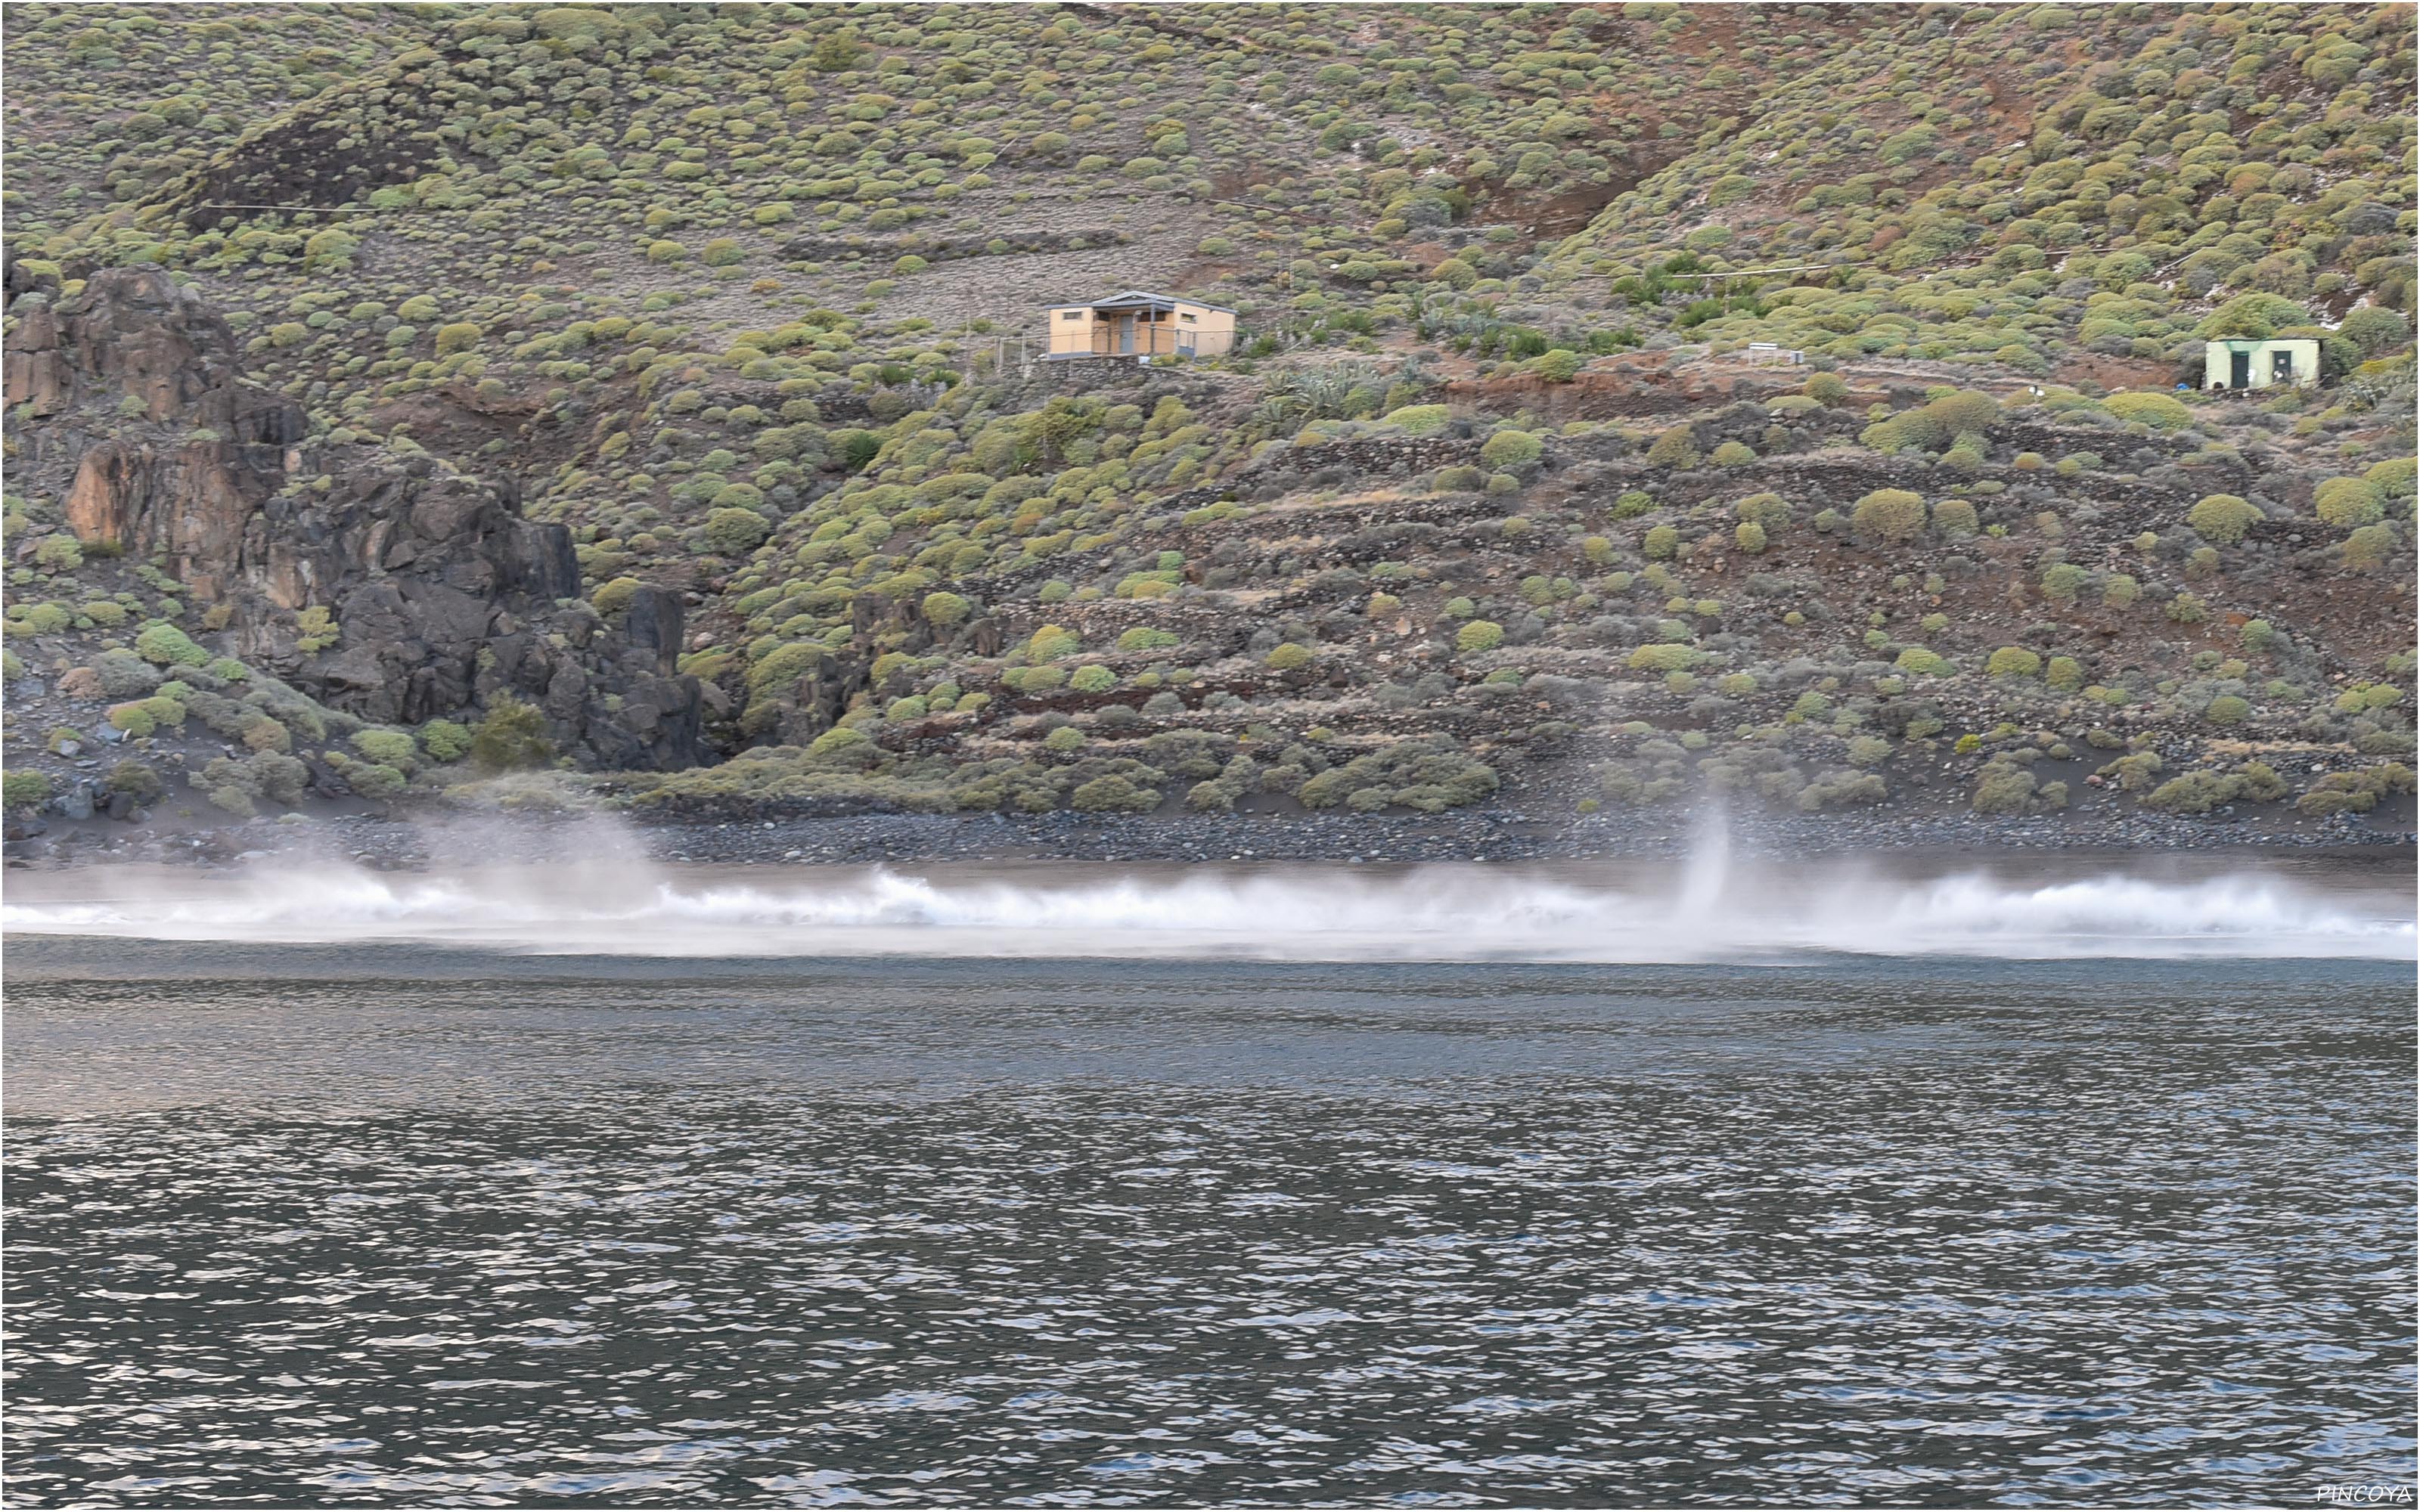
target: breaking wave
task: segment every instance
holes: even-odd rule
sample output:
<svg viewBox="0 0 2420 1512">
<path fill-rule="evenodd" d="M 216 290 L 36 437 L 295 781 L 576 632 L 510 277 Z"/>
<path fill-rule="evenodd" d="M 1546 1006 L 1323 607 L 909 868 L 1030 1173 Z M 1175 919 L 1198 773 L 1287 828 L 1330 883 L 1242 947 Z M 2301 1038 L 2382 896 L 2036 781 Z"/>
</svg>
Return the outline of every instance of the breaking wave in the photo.
<svg viewBox="0 0 2420 1512">
<path fill-rule="evenodd" d="M 333 864 L 269 866 L 217 874 L 105 869 L 13 880 L 0 922 L 8 931 L 161 939 L 309 943 L 427 942 L 528 952 L 675 957 L 920 955 L 1655 963 L 1777 959 L 1818 953 L 2032 958 L 2330 957 L 2411 959 L 2416 935 L 2408 897 L 2319 888 L 2247 872 L 2180 882 L 2111 873 L 2046 882 L 2005 879 L 1981 871 L 1924 879 L 1855 869 L 1732 867 L 1715 845 L 1688 866 L 1531 869 L 1484 864 L 1435 865 L 1400 872 L 1311 864 L 1251 868 L 1048 867 L 659 869 L 628 860 L 402 875 Z"/>
</svg>

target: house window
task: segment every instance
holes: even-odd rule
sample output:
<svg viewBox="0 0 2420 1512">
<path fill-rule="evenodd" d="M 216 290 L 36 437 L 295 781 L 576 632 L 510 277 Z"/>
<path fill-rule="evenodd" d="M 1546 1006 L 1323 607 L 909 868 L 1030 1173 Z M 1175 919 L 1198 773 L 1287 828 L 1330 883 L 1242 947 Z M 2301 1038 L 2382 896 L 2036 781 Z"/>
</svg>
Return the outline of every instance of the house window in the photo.
<svg viewBox="0 0 2420 1512">
<path fill-rule="evenodd" d="M 1061 317 L 1063 321 L 1074 322 L 1082 320 L 1085 316 L 1085 313 L 1081 310 L 1069 310 L 1062 313 Z"/>
<path fill-rule="evenodd" d="M 1179 319 L 1183 322 L 1188 324 L 1198 323 L 1196 315 L 1189 313 L 1180 313 Z"/>
</svg>

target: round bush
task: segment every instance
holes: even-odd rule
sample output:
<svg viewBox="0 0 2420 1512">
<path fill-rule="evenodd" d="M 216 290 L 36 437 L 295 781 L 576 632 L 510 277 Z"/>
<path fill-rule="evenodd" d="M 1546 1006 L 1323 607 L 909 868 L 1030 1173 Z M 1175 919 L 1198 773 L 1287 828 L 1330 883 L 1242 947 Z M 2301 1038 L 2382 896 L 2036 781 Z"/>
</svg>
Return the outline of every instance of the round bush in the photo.
<svg viewBox="0 0 2420 1512">
<path fill-rule="evenodd" d="M 2323 481 L 2315 491 L 2315 509 L 2324 521 L 2340 529 L 2350 529 L 2373 523 L 2383 517 L 2383 502 L 2379 488 L 2366 478 L 2337 477 Z"/>
<path fill-rule="evenodd" d="M 1927 510 L 1921 496 L 1906 490 L 1878 489 L 1862 496 L 1852 508 L 1851 524 L 1856 534 L 1868 540 L 1899 543 L 1913 540 L 1926 527 Z"/>
<path fill-rule="evenodd" d="M 635 577 L 623 576 L 610 580 L 600 585 L 591 596 L 591 603 L 601 614 L 616 613 L 628 608 L 642 585 Z"/>
<path fill-rule="evenodd" d="M 2166 431 L 2183 428 L 2191 424 L 2194 413 L 2188 406 L 2167 394 L 2151 393 L 2120 393 L 2109 396 L 2102 404 L 2108 412 L 2125 421 L 2142 424 L 2154 430 Z"/>
<path fill-rule="evenodd" d="M 1288 671 L 1298 669 L 1309 664 L 1313 657 L 1310 648 L 1295 642 L 1284 642 L 1272 649 L 1264 659 L 1264 664 L 1272 670 Z M 1470 626 L 1465 626 L 1466 634 Z"/>
<path fill-rule="evenodd" d="M 1504 428 L 1496 432 L 1481 446 L 1480 455 L 1481 462 L 1492 468 L 1501 469 L 1534 463 L 1543 454 L 1543 442 L 1533 433 Z"/>
<path fill-rule="evenodd" d="M 1635 648 L 1626 663 L 1631 670 L 1659 673 L 1668 673 L 1690 671 L 1701 661 L 1704 654 L 1692 647 L 1679 644 L 1652 644 Z"/>
<path fill-rule="evenodd" d="M 1691 424 L 1684 423 L 1662 432 L 1644 454 L 1650 465 L 1680 469 L 1691 468 L 1697 465 L 1699 455 Z"/>
<path fill-rule="evenodd" d="M 352 736 L 351 743 L 367 760 L 409 772 L 416 763 L 418 749 L 412 735 L 405 732 L 390 730 L 365 730 Z"/>
<path fill-rule="evenodd" d="M 772 528 L 763 516 L 751 510 L 736 508 L 718 508 L 708 512 L 704 530 L 706 545 L 721 555 L 736 555 L 752 551 L 765 540 Z"/>
<path fill-rule="evenodd" d="M 135 637 L 134 649 L 145 659 L 158 665 L 204 666 L 212 658 L 179 628 L 164 622 L 155 621 L 146 625 Z"/>
<path fill-rule="evenodd" d="M 1494 650 L 1502 644 L 1504 637 L 1503 627 L 1499 624 L 1484 620 L 1474 620 L 1463 625 L 1456 634 L 1456 645 L 1459 650 L 1466 653 L 1481 653 Z"/>
<path fill-rule="evenodd" d="M 2252 526 L 2261 519 L 2260 512 L 2244 499 L 2229 494 L 2213 494 L 2200 499 L 2189 511 L 2188 523 L 2207 540 L 2230 546 L 2241 541 Z"/>
<path fill-rule="evenodd" d="M 1986 671 L 1990 675 L 2005 677 L 2032 677 L 2039 673 L 2042 665 L 2040 656 L 2030 649 L 2013 646 L 2004 646 L 1992 653 L 1986 664 Z"/>
</svg>

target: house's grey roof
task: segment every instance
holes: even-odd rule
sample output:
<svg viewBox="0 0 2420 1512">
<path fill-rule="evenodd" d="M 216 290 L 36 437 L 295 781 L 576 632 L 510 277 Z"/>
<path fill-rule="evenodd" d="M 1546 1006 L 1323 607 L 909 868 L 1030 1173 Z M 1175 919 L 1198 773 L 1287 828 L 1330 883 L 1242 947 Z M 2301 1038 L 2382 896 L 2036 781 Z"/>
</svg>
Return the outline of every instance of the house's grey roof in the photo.
<svg viewBox="0 0 2420 1512">
<path fill-rule="evenodd" d="M 1106 299 L 1051 306 L 1055 308 L 1087 307 L 1096 309 L 1149 308 L 1171 307 L 1180 303 L 1233 315 L 1238 313 L 1230 307 L 1220 306 L 1188 297 L 1141 290 L 1126 290 Z"/>
</svg>

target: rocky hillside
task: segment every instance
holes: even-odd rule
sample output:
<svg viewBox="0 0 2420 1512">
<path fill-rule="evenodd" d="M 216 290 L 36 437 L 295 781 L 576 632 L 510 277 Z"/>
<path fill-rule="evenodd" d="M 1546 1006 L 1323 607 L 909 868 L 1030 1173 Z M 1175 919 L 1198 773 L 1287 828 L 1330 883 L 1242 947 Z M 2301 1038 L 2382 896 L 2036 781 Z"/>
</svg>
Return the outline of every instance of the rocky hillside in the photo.
<svg viewBox="0 0 2420 1512">
<path fill-rule="evenodd" d="M 1617 812 L 1717 795 L 1795 812 L 2257 813 L 2288 825 L 2402 818 L 2412 779 L 2412 14 L 2409 8 L 1631 6 L 1501 8 L 1232 7 L 9 8 L 8 23 L 8 797 L 20 810 L 208 803 L 237 812 L 460 793 L 520 766 L 566 767 L 618 803 L 679 815 L 913 810 Z M 1241 312 L 1237 352 L 1181 366 L 1036 363 L 1041 304 L 1139 285 L 1182 289 Z M 2274 333 L 2320 343 L 2319 388 L 2231 396 L 2196 391 L 2206 338 Z"/>
</svg>

